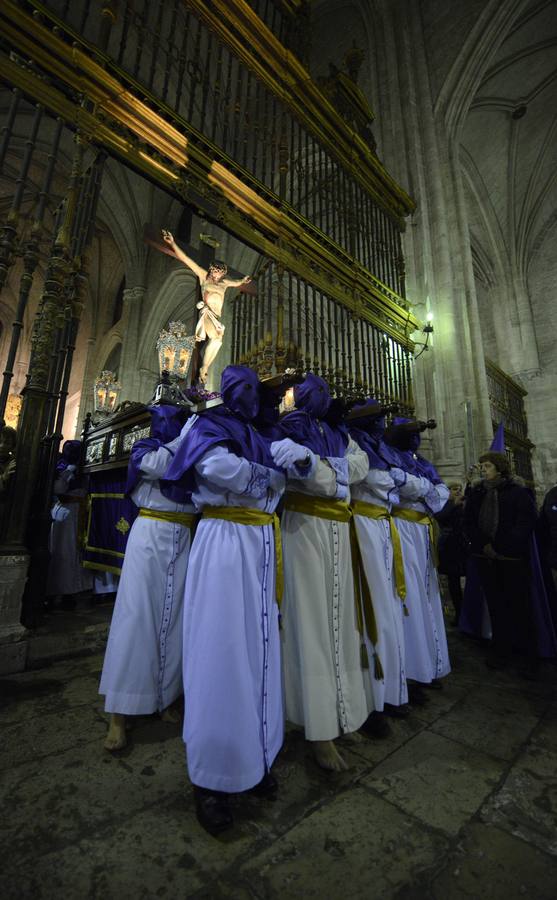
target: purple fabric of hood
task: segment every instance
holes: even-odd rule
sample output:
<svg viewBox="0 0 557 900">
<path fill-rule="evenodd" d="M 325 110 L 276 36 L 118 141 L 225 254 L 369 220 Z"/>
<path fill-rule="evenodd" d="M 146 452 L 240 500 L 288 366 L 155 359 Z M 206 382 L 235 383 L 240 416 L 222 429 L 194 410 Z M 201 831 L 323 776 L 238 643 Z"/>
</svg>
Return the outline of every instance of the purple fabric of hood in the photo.
<svg viewBox="0 0 557 900">
<path fill-rule="evenodd" d="M 221 393 L 224 404 L 228 409 L 245 422 L 253 420 L 257 415 L 259 408 L 259 380 L 255 371 L 245 366 L 230 365 L 224 369 L 221 379 Z"/>
<path fill-rule="evenodd" d="M 60 473 L 66 470 L 69 465 L 78 465 L 80 461 L 82 441 L 78 440 L 69 440 L 64 442 L 61 454 L 56 467 L 56 472 Z"/>
<path fill-rule="evenodd" d="M 129 495 L 137 485 L 143 476 L 140 468 L 142 459 L 146 454 L 158 450 L 175 439 L 180 433 L 182 427 L 188 416 L 188 411 L 182 408 L 170 405 L 148 407 L 151 414 L 151 437 L 137 441 L 133 446 L 130 456 L 125 494 Z M 158 479 L 161 492 L 169 501 L 181 504 L 185 504 L 191 502 L 191 492 L 185 484 L 176 482 L 169 482 L 164 479 Z"/>
<path fill-rule="evenodd" d="M 280 423 L 282 434 L 303 445 L 322 458 L 330 457 L 335 458 L 344 457 L 349 438 L 348 431 L 345 425 L 332 426 L 320 418 L 326 414 L 331 402 L 329 388 L 324 380 L 310 373 L 300 385 L 294 387 L 294 397 L 297 409 L 285 416 Z"/>
<path fill-rule="evenodd" d="M 367 455 L 371 468 L 385 470 L 389 469 L 389 463 L 380 452 L 380 448 L 385 427 L 385 417 L 374 415 L 381 406 L 374 398 L 370 398 L 363 403 L 355 404 L 354 409 L 361 410 L 365 408 L 369 408 L 370 415 L 360 417 L 352 422 L 348 421 L 348 430 L 350 435 Z M 384 450 L 388 449 L 384 444 Z"/>
<path fill-rule="evenodd" d="M 226 446 L 238 456 L 278 471 L 282 471 L 274 462 L 270 452 L 270 440 L 263 436 L 245 417 L 255 418 L 258 407 L 259 382 L 255 372 L 247 367 L 239 366 L 229 366 L 223 372 L 221 382 L 221 392 L 224 404 L 202 413 L 192 427 L 178 449 L 165 475 L 165 479 L 171 481 L 184 480 L 192 491 L 195 486 L 194 466 L 211 447 L 221 444 Z M 253 390 L 246 390 L 242 387 L 248 383 Z"/>
<path fill-rule="evenodd" d="M 331 402 L 331 398 L 329 388 L 326 382 L 321 378 L 311 373 L 309 373 L 301 384 L 294 387 L 294 397 L 297 410 L 301 410 L 309 414 L 311 417 L 320 419 L 326 414 Z"/>
</svg>

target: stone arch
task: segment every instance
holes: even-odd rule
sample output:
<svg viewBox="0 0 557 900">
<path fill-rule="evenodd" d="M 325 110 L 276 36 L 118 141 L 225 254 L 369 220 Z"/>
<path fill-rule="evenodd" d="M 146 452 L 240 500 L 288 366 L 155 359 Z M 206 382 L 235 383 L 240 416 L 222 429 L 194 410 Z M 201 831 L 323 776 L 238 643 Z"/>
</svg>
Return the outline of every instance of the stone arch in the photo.
<svg viewBox="0 0 557 900">
<path fill-rule="evenodd" d="M 192 332 L 193 328 L 195 303 L 197 299 L 197 278 L 183 266 L 172 271 L 161 286 L 152 304 L 148 315 L 142 327 L 141 341 L 137 352 L 137 364 L 139 368 L 151 369 L 157 366 L 155 347 L 159 332 L 172 320 L 181 320 L 187 324 L 192 323 Z"/>
<path fill-rule="evenodd" d="M 449 136 L 458 140 L 474 97 L 490 63 L 517 20 L 525 10 L 531 0 L 511 0 L 503 4 L 498 0 L 488 0 L 457 56 L 440 91 L 434 107 L 434 114 L 444 120 Z"/>
<path fill-rule="evenodd" d="M 111 356 L 122 346 L 122 333 L 118 328 L 114 328 L 106 335 L 100 343 L 95 355 L 95 361 L 93 375 L 93 380 L 104 369 Z"/>
</svg>

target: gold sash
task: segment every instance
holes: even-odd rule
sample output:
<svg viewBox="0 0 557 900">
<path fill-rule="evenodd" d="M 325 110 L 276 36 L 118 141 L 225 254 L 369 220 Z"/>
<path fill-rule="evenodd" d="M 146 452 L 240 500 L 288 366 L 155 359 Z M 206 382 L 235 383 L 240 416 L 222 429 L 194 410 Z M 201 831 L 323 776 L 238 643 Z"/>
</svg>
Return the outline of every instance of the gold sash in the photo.
<svg viewBox="0 0 557 900">
<path fill-rule="evenodd" d="M 144 508 L 140 508 L 138 516 L 142 517 L 179 524 L 185 527 L 192 529 L 196 521 L 197 517 L 194 513 L 175 512 Z"/>
<path fill-rule="evenodd" d="M 280 521 L 276 513 L 269 513 L 256 509 L 244 507 L 210 506 L 206 506 L 202 513 L 203 518 L 210 518 L 219 519 L 236 523 L 236 524 L 254 526 L 272 525 L 274 530 L 276 563 L 276 597 L 279 608 L 282 600 L 284 583 L 282 547 Z"/>
<path fill-rule="evenodd" d="M 363 638 L 364 624 L 369 638 L 374 647 L 378 641 L 378 632 L 371 594 L 364 567 L 352 510 L 348 503 L 296 492 L 288 492 L 285 497 L 285 509 L 327 520 L 348 523 L 352 555 L 356 618 L 359 632 Z M 374 650 L 374 677 L 379 680 L 384 678 L 380 657 Z M 369 665 L 364 644 L 362 644 L 362 666 L 366 669 Z"/>
<path fill-rule="evenodd" d="M 408 609 L 405 601 L 407 593 L 400 536 L 396 524 L 394 517 L 387 508 L 360 500 L 355 500 L 351 505 L 354 515 L 357 515 L 376 520 L 384 519 L 388 520 L 393 550 L 393 561 L 395 585 L 398 595 L 402 600 L 404 613 L 408 617 Z"/>
<path fill-rule="evenodd" d="M 428 526 L 431 555 L 435 568 L 438 564 L 437 547 L 436 541 L 435 526 L 432 518 L 428 513 L 398 506 L 393 506 L 392 513 L 395 517 L 407 521 L 413 522 L 417 524 Z"/>
</svg>

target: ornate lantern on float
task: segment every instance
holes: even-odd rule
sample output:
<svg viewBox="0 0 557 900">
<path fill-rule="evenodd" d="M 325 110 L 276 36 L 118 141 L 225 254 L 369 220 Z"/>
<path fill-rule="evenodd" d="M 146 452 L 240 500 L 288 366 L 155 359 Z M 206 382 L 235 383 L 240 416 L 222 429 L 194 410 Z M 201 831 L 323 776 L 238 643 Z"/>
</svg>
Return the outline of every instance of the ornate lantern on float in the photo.
<svg viewBox="0 0 557 900">
<path fill-rule="evenodd" d="M 194 336 L 187 334 L 187 326 L 180 322 L 170 322 L 167 330 L 161 331 L 156 346 L 159 362 L 161 381 L 155 393 L 154 402 L 183 402 L 184 398 L 180 389 L 180 382 L 184 388 L 189 373 L 196 341 Z"/>
<path fill-rule="evenodd" d="M 118 382 L 114 373 L 109 371 L 103 371 L 95 381 L 94 386 L 94 407 L 95 413 L 100 413 L 106 415 L 112 414 L 116 409 L 122 388 L 121 384 Z"/>
</svg>

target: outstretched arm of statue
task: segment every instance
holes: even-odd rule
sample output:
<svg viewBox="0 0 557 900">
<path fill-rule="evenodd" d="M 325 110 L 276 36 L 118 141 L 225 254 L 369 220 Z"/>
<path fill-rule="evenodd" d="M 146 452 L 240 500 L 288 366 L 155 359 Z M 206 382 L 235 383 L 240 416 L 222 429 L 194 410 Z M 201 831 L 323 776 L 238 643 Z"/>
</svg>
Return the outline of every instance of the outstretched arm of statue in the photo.
<svg viewBox="0 0 557 900">
<path fill-rule="evenodd" d="M 239 287 L 252 281 L 251 276 L 246 276 L 241 279 L 225 279 L 223 282 L 226 288 L 233 287 Z"/>
<path fill-rule="evenodd" d="M 192 258 L 188 257 L 186 253 L 177 245 L 171 232 L 163 229 L 162 233 L 164 241 L 168 244 L 173 251 L 176 257 L 195 274 L 198 279 L 203 283 L 207 276 L 207 270 L 198 265 Z"/>
</svg>

